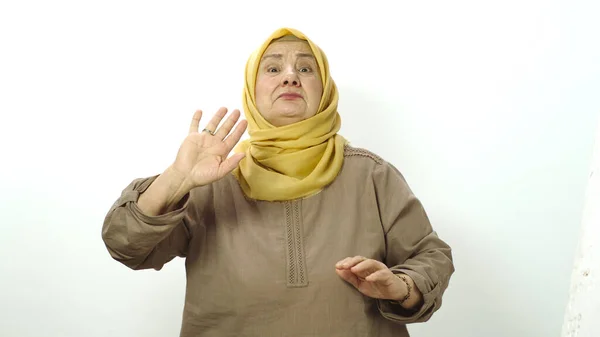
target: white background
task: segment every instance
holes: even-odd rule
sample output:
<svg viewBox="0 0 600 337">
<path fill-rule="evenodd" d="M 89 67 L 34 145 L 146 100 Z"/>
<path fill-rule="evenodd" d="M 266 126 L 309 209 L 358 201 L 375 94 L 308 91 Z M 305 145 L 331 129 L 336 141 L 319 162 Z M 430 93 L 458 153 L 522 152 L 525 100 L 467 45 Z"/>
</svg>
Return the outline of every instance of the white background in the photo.
<svg viewBox="0 0 600 337">
<path fill-rule="evenodd" d="M 379 1 L 349 2 L 256 0 L 243 2 L 72 1 L 4 1 L 0 6 L 0 144 L 2 163 L 0 167 L 0 336 L 117 336 L 175 336 L 179 333 L 185 279 L 182 259 L 174 260 L 161 271 L 132 271 L 110 259 L 99 234 L 104 216 L 121 191 L 133 178 L 159 173 L 173 160 L 194 110 L 200 107 L 210 114 L 220 106 L 239 109 L 246 57 L 274 30 L 285 25 L 302 30 L 326 51 L 340 93 L 341 133 L 356 146 L 369 148 L 397 166 L 425 205 L 437 232 L 454 248 L 456 272 L 447 291 L 442 308 L 428 323 L 411 326 L 412 336 L 502 337 L 507 336 L 559 336 L 565 312 L 600 104 L 600 5 L 599 1 Z"/>
<path fill-rule="evenodd" d="M 594 337 L 600 335 L 600 281 L 598 277 L 600 270 L 600 218 L 600 172 L 600 133 L 597 133 L 589 179 L 586 190 L 586 197 L 584 203 L 581 234 L 575 259 L 571 279 L 570 294 L 565 314 L 565 319 L 561 337 Z"/>
</svg>

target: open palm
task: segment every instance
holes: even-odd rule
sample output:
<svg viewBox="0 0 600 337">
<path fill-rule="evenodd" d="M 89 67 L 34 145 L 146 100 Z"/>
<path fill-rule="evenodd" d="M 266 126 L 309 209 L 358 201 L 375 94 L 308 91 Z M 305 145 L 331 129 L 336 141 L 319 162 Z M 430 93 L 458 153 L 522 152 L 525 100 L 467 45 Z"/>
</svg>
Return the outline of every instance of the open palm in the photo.
<svg viewBox="0 0 600 337">
<path fill-rule="evenodd" d="M 220 108 L 208 123 L 203 131 L 199 133 L 199 126 L 203 111 L 197 110 L 193 116 L 188 135 L 180 147 L 173 167 L 176 171 L 185 176 L 187 183 L 191 185 L 191 188 L 209 184 L 224 177 L 236 167 L 244 156 L 243 152 L 235 154 L 228 158 L 228 156 L 239 141 L 247 126 L 247 122 L 243 120 L 236 124 L 240 117 L 240 111 L 235 109 L 219 128 L 220 121 L 226 116 L 227 108 Z"/>
</svg>

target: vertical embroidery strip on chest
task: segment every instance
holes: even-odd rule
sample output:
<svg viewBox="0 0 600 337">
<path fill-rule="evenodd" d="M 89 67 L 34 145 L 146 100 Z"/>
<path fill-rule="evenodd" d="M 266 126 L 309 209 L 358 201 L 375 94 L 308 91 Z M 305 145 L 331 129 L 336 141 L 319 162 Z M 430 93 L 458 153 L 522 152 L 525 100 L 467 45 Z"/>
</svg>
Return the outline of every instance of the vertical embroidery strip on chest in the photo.
<svg viewBox="0 0 600 337">
<path fill-rule="evenodd" d="M 286 232 L 286 244 L 287 274 L 287 287 L 304 287 L 308 285 L 308 279 L 306 269 L 306 261 L 304 249 L 301 209 L 301 201 L 289 201 L 285 203 L 285 210 L 286 224 L 285 228 Z"/>
</svg>

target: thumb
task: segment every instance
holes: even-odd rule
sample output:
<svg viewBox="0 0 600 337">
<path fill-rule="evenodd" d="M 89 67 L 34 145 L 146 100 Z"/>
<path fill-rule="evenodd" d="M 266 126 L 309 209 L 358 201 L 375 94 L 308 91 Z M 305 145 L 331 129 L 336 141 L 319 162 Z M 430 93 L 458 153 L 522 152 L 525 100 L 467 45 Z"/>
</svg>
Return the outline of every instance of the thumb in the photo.
<svg viewBox="0 0 600 337">
<path fill-rule="evenodd" d="M 245 157 L 245 153 L 236 153 L 221 163 L 219 169 L 219 178 L 223 177 L 227 174 L 234 170 L 239 164 L 241 160 Z"/>
<path fill-rule="evenodd" d="M 365 278 L 366 281 L 371 282 L 379 283 L 383 284 L 387 284 L 391 283 L 390 280 L 390 272 L 387 270 L 383 269 L 375 272 L 369 275 Z"/>
</svg>

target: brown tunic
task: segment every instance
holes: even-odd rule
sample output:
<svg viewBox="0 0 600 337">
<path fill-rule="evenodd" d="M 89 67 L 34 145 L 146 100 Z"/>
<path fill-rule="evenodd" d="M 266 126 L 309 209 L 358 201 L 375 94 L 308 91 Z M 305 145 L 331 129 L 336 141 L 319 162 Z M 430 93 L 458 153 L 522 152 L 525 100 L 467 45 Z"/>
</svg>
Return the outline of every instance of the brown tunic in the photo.
<svg viewBox="0 0 600 337">
<path fill-rule="evenodd" d="M 451 249 L 433 230 L 421 203 L 413 194 L 399 171 L 381 158 L 366 150 L 347 146 L 343 168 L 335 181 L 318 194 L 304 199 L 284 202 L 268 202 L 247 199 L 232 174 L 208 186 L 192 189 L 180 209 L 153 218 L 142 214 L 136 204 L 138 197 L 151 183 L 155 177 L 134 180 L 123 192 L 108 213 L 103 226 L 102 237 L 112 257 L 133 269 L 162 268 L 164 264 L 178 256 L 186 258 L 187 285 L 181 332 L 181 337 L 214 336 L 251 336 L 262 337 L 303 336 L 324 337 L 409 336 L 405 324 L 426 321 L 441 306 L 443 294 L 454 271 Z M 386 300 L 373 299 L 363 295 L 335 273 L 335 263 L 344 257 L 360 255 L 381 261 L 394 271 L 409 274 L 423 294 L 425 304 L 415 312 L 408 312 Z"/>
</svg>

